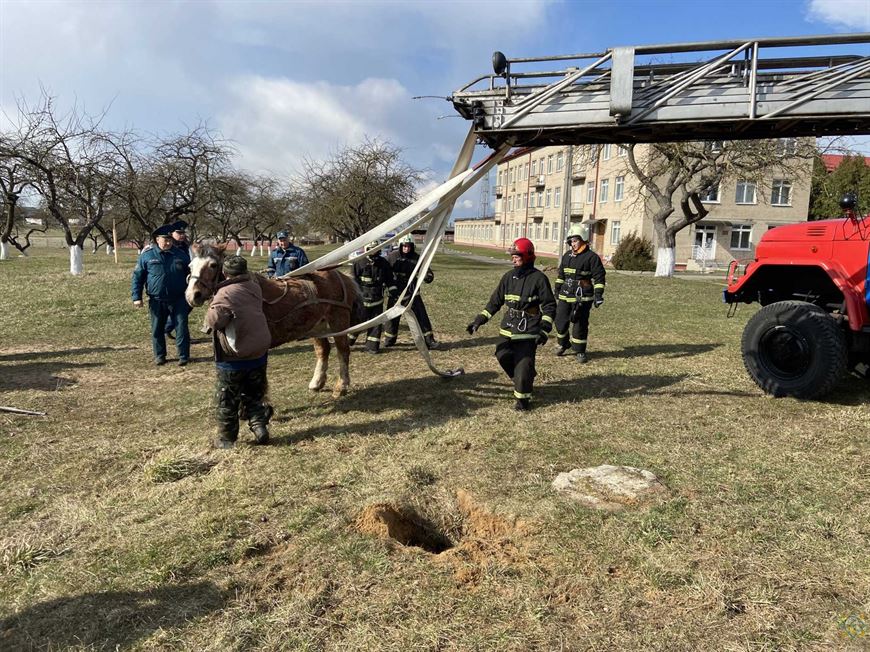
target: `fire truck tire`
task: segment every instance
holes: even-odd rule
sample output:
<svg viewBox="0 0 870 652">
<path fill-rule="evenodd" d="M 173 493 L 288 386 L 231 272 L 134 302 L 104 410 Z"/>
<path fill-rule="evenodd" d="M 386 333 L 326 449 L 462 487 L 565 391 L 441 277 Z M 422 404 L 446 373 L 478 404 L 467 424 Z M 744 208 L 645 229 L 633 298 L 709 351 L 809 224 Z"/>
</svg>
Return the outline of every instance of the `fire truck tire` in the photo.
<svg viewBox="0 0 870 652">
<path fill-rule="evenodd" d="M 846 373 L 848 366 L 848 348 L 843 328 L 835 319 L 819 306 L 807 302 L 790 300 L 778 302 L 762 307 L 747 323 L 742 336 L 742 351 L 744 364 L 749 374 L 763 391 L 776 397 L 789 396 L 802 399 L 815 399 L 829 393 Z"/>
</svg>

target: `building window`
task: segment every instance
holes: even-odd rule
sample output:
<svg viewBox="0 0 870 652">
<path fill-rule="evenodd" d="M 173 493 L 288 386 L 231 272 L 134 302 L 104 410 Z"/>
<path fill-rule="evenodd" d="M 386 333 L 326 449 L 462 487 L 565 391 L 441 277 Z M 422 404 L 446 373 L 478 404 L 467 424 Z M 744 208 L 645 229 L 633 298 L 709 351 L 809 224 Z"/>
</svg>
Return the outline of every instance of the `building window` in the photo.
<svg viewBox="0 0 870 652">
<path fill-rule="evenodd" d="M 611 224 L 611 234 L 610 243 L 617 246 L 621 238 L 621 221 L 612 221 Z"/>
<path fill-rule="evenodd" d="M 791 203 L 791 182 L 788 180 L 775 179 L 772 184 L 771 204 L 777 206 L 789 206 Z"/>
<path fill-rule="evenodd" d="M 554 158 L 552 154 L 547 156 L 547 174 L 551 174 L 553 171 L 553 165 L 554 161 L 553 160 Z"/>
<path fill-rule="evenodd" d="M 550 234 L 550 223 L 545 221 L 544 226 L 544 235 L 543 239 L 545 240 L 549 240 Z"/>
<path fill-rule="evenodd" d="M 535 197 L 536 193 L 532 192 L 530 193 L 529 194 L 529 208 L 535 208 Z"/>
<path fill-rule="evenodd" d="M 602 148 L 602 159 L 606 161 L 610 159 L 611 157 L 611 144 L 607 143 L 609 144 L 604 144 Z"/>
<path fill-rule="evenodd" d="M 595 200 L 595 185 L 594 181 L 587 182 L 586 204 L 593 204 Z"/>
<path fill-rule="evenodd" d="M 609 179 L 602 179 L 600 183 L 599 198 L 599 203 L 605 203 L 608 201 L 609 183 Z"/>
<path fill-rule="evenodd" d="M 531 163 L 531 175 L 536 177 L 537 173 L 537 160 L 533 160 Z"/>
<path fill-rule="evenodd" d="M 543 191 L 538 191 L 537 194 L 537 206 L 539 207 L 543 207 Z"/>
<path fill-rule="evenodd" d="M 700 200 L 704 203 L 719 203 L 719 184 L 714 184 L 704 190 L 700 194 Z"/>
<path fill-rule="evenodd" d="M 558 187 L 554 189 L 554 207 L 560 207 L 561 203 L 561 188 Z"/>
<path fill-rule="evenodd" d="M 541 236 L 541 222 L 540 224 L 539 222 L 535 224 L 535 240 L 540 240 Z"/>
<path fill-rule="evenodd" d="M 627 157 L 628 151 L 628 147 L 624 145 L 619 145 L 617 151 L 617 156 L 620 157 Z"/>
<path fill-rule="evenodd" d="M 777 144 L 777 155 L 781 157 L 794 155 L 796 150 L 796 138 L 784 138 L 782 139 L 778 139 Z"/>
<path fill-rule="evenodd" d="M 513 212 L 513 196 L 510 196 L 508 199 L 508 210 L 509 212 Z"/>
<path fill-rule="evenodd" d="M 733 225 L 731 233 L 731 250 L 750 250 L 751 235 L 752 225 Z"/>
<path fill-rule="evenodd" d="M 756 204 L 756 184 L 753 182 L 742 180 L 736 184 L 735 204 Z"/>
<path fill-rule="evenodd" d="M 502 185 L 503 175 L 503 170 L 499 170 L 497 174 L 497 185 Z"/>
<path fill-rule="evenodd" d="M 551 189 L 547 189 L 545 193 L 545 207 L 549 208 L 551 205 Z"/>
<path fill-rule="evenodd" d="M 560 150 L 557 154 L 556 159 L 556 170 L 557 172 L 562 170 L 564 166 L 563 156 L 563 152 L 561 151 Z"/>
<path fill-rule="evenodd" d="M 618 202 L 623 200 L 624 196 L 624 176 L 617 176 L 615 180 L 614 197 L 614 201 Z"/>
</svg>

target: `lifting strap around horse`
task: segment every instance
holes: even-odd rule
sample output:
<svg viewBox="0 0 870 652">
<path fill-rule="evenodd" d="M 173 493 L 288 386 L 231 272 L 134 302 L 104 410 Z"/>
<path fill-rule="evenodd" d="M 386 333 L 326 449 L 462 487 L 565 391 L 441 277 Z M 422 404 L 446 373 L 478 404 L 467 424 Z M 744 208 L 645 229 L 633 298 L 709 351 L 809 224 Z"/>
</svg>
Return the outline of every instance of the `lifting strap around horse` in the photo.
<svg viewBox="0 0 870 652">
<path fill-rule="evenodd" d="M 353 303 L 348 301 L 347 281 L 346 276 L 338 272 L 341 277 L 340 281 L 342 290 L 342 301 L 318 297 L 315 283 L 309 279 L 285 278 L 280 279 L 284 287 L 283 292 L 275 299 L 263 301 L 268 305 L 276 305 L 286 297 L 291 283 L 297 284 L 302 287 L 305 297 L 302 302 L 294 305 L 283 315 L 276 319 L 266 319 L 271 323 L 279 323 L 287 319 L 296 312 L 311 305 L 325 304 L 338 306 L 353 311 Z"/>
<path fill-rule="evenodd" d="M 407 285 L 400 294 L 395 305 L 376 317 L 339 332 L 329 333 L 319 337 L 331 337 L 360 332 L 389 321 L 404 314 L 416 346 L 431 372 L 443 377 L 453 377 L 465 373 L 462 368 L 443 371 L 435 367 L 418 322 L 412 311 L 408 309 L 419 291 L 446 229 L 455 201 L 479 180 L 508 153 L 512 145 L 508 142 L 473 169 L 469 169 L 477 136 L 471 128 L 461 149 L 448 180 L 381 224 L 346 244 L 288 274 L 293 277 L 348 261 L 352 253 L 368 243 L 395 233 L 368 252 L 377 251 L 428 222 L 426 236 L 419 259 L 411 277 L 414 282 Z M 427 209 L 437 202 L 436 206 L 427 213 Z"/>
</svg>

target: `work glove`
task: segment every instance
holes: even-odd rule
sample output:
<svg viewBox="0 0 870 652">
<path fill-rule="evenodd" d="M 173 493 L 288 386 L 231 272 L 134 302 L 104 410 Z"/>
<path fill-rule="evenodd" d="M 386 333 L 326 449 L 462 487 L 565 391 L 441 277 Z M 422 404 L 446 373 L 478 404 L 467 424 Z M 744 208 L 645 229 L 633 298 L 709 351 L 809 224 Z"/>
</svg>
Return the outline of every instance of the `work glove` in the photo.
<svg viewBox="0 0 870 652">
<path fill-rule="evenodd" d="M 546 344 L 548 340 L 548 334 L 542 331 L 538 336 L 537 341 L 537 346 L 542 346 Z"/>
<path fill-rule="evenodd" d="M 488 320 L 482 314 L 478 314 L 474 319 L 467 327 L 466 329 L 469 335 L 473 334 Z"/>
<path fill-rule="evenodd" d="M 593 300 L 593 304 L 595 308 L 597 308 L 604 304 L 604 300 L 603 295 L 598 294 L 594 296 Z"/>
<path fill-rule="evenodd" d="M 424 277 L 424 283 L 428 284 L 433 282 L 434 278 L 434 274 L 431 270 L 427 270 L 427 272 L 425 276 Z"/>
</svg>

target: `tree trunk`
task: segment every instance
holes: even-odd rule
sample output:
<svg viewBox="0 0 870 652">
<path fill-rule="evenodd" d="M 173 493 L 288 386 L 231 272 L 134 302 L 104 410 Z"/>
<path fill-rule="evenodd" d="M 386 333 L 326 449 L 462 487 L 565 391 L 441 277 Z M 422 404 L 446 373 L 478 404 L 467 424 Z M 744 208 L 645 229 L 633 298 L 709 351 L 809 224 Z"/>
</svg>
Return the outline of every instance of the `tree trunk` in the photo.
<svg viewBox="0 0 870 652">
<path fill-rule="evenodd" d="M 675 247 L 659 247 L 657 250 L 657 258 L 655 276 L 658 277 L 672 277 L 674 272 L 675 262 Z"/>
<path fill-rule="evenodd" d="M 4 239 L 0 239 L 0 260 L 6 260 L 9 258 L 8 245 L 7 241 Z"/>
<path fill-rule="evenodd" d="M 70 273 L 73 275 L 81 275 L 83 272 L 83 247 L 75 243 L 69 246 L 70 256 Z"/>
<path fill-rule="evenodd" d="M 107 242 L 105 246 L 106 250 L 106 254 L 111 256 L 114 252 L 114 249 L 111 244 Z"/>
</svg>

